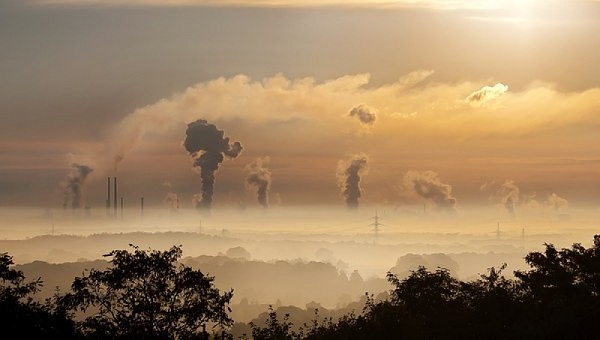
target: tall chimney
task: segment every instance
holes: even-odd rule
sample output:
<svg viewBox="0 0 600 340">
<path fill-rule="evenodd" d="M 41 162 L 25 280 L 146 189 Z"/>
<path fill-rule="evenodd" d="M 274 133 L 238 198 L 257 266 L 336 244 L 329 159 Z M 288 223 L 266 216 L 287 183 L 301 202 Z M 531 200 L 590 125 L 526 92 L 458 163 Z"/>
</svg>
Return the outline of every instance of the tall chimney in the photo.
<svg viewBox="0 0 600 340">
<path fill-rule="evenodd" d="M 116 218 L 117 214 L 117 203 L 118 205 L 117 199 L 118 195 L 117 194 L 117 177 L 114 177 L 114 211 L 114 215 Z"/>
<path fill-rule="evenodd" d="M 140 202 L 141 213 L 141 217 L 143 220 L 144 210 L 144 198 L 142 195 Z"/>
<path fill-rule="evenodd" d="M 109 176 L 107 179 L 107 196 L 106 203 L 107 215 L 110 209 L 111 193 L 111 181 Z"/>
</svg>

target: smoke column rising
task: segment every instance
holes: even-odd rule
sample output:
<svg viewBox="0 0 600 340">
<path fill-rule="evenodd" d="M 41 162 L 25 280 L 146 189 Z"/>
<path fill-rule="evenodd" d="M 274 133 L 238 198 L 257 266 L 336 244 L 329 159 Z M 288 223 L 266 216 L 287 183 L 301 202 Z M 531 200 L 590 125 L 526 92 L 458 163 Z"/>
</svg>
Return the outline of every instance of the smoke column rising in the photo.
<svg viewBox="0 0 600 340">
<path fill-rule="evenodd" d="M 501 199 L 502 204 L 503 204 L 511 218 L 514 219 L 516 218 L 515 204 L 519 202 L 520 192 L 519 188 L 516 185 L 513 180 L 505 180 L 505 181 L 500 188 L 499 192 Z"/>
<path fill-rule="evenodd" d="M 551 193 L 548 197 L 546 204 L 551 207 L 556 211 L 559 211 L 560 209 L 567 208 L 569 205 L 568 201 L 564 198 L 560 196 L 555 193 Z"/>
<path fill-rule="evenodd" d="M 245 169 L 248 173 L 248 174 L 245 180 L 246 187 L 249 189 L 255 189 L 257 193 L 257 199 L 259 204 L 266 208 L 267 208 L 269 204 L 268 202 L 269 194 L 271 183 L 271 171 L 263 166 L 270 161 L 269 156 L 264 158 L 259 158 L 254 161 L 246 166 Z"/>
<path fill-rule="evenodd" d="M 349 160 L 340 160 L 338 163 L 337 175 L 338 179 L 338 185 L 341 189 L 341 193 L 345 200 L 348 209 L 352 210 L 356 210 L 359 204 L 358 201 L 362 194 L 362 190 L 360 186 L 361 176 L 367 173 L 368 157 L 365 153 L 362 153 L 351 156 Z"/>
<path fill-rule="evenodd" d="M 215 173 L 223 161 L 225 156 L 231 159 L 237 158 L 243 149 L 241 143 L 237 141 L 231 144 L 229 137 L 224 137 L 224 132 L 217 129 L 215 125 L 209 124 L 206 120 L 200 119 L 188 124 L 184 146 L 190 155 L 195 158 L 194 166 L 200 168 L 200 172 L 202 188 L 202 198 L 198 205 L 199 208 L 210 209 L 212 205 L 214 191 Z"/>
<path fill-rule="evenodd" d="M 455 208 L 457 200 L 452 194 L 452 186 L 442 182 L 439 178 L 438 174 L 432 171 L 419 172 L 417 171 L 408 171 L 403 178 L 402 189 L 416 194 L 420 197 L 429 201 L 432 202 L 435 207 L 444 211 L 455 212 Z"/>
<path fill-rule="evenodd" d="M 94 170 L 88 166 L 73 163 L 69 172 L 65 180 L 60 185 L 64 196 L 63 207 L 67 207 L 69 206 L 73 209 L 78 209 L 82 206 L 83 188 L 86 177 Z"/>
</svg>

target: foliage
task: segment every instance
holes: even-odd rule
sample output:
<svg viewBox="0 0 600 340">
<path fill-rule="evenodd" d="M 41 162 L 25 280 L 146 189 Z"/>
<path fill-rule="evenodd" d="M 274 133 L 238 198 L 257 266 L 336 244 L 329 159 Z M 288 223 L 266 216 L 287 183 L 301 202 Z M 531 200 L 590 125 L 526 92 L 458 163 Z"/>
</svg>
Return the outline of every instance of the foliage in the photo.
<svg viewBox="0 0 600 340">
<path fill-rule="evenodd" d="M 393 287 L 387 300 L 376 302 L 367 294 L 367 304 L 360 315 L 349 314 L 336 321 L 329 319 L 319 320 L 316 312 L 314 322 L 299 333 L 294 333 L 276 322 L 276 311 L 270 310 L 267 329 L 253 328 L 253 335 L 273 334 L 283 329 L 284 337 L 264 337 L 260 339 L 484 339 L 597 339 L 596 323 L 600 312 L 600 235 L 596 235 L 592 247 L 586 248 L 576 243 L 569 249 L 557 250 L 552 244 L 545 244 L 546 252 L 531 252 L 524 258 L 532 270 L 515 272 L 516 280 L 507 279 L 502 274 L 506 263 L 497 269 L 493 267 L 475 281 L 463 282 L 453 278 L 445 268 L 438 268 L 432 272 L 421 266 L 402 281 L 391 272 L 386 277 Z"/>
<path fill-rule="evenodd" d="M 51 338 L 74 339 L 78 338 L 73 323 L 70 319 L 70 315 L 59 309 L 56 299 L 49 299 L 42 303 L 35 300 L 34 296 L 39 290 L 43 283 L 40 278 L 30 282 L 26 282 L 23 272 L 10 268 L 14 263 L 11 256 L 3 252 L 0 256 L 0 326 L 3 332 L 3 339 L 18 338 L 34 339 L 39 338 Z"/>
<path fill-rule="evenodd" d="M 592 247 L 587 249 L 577 242 L 570 248 L 558 250 L 551 244 L 547 244 L 544 252 L 531 252 L 524 258 L 533 269 L 526 272 L 518 271 L 514 273 L 519 280 L 520 288 L 524 293 L 523 306 L 531 324 L 538 327 L 527 327 L 526 330 L 531 337 L 575 338 L 582 339 L 597 336 L 596 323 L 600 314 L 600 235 L 595 235 Z"/>
<path fill-rule="evenodd" d="M 196 338 L 207 335 L 203 331 L 207 324 L 224 327 L 230 326 L 233 322 L 228 315 L 228 305 L 232 296 L 232 291 L 221 294 L 213 284 L 214 279 L 177 262 L 182 254 L 181 247 L 175 246 L 164 252 L 147 250 L 140 250 L 138 246 L 130 245 L 134 251 L 114 250 L 106 255 L 111 257 L 112 268 L 101 271 L 91 269 L 87 275 L 75 278 L 71 288 L 72 292 L 64 297 L 63 302 L 72 309 L 84 313 L 84 320 L 78 324 L 81 330 L 88 338 L 107 339 L 133 338 L 138 339 L 185 339 Z"/>
<path fill-rule="evenodd" d="M 377 301 L 367 293 L 365 306 L 360 314 L 350 313 L 336 320 L 320 317 L 316 308 L 313 321 L 295 330 L 287 313 L 280 319 L 271 305 L 263 327 L 251 321 L 252 338 L 274 340 L 309 339 L 597 339 L 596 323 L 600 312 L 600 235 L 596 235 L 592 246 L 588 249 L 577 243 L 570 248 L 558 249 L 553 244 L 545 244 L 545 252 L 530 252 L 524 259 L 532 269 L 515 272 L 515 279 L 508 279 L 501 275 L 507 264 L 490 268 L 476 280 L 464 282 L 452 277 L 447 269 L 439 267 L 433 271 L 420 267 L 402 280 L 390 272 L 386 277 L 393 287 L 386 298 Z M 102 271 L 91 269 L 84 276 L 75 278 L 70 292 L 64 295 L 57 294 L 43 303 L 34 299 L 42 284 L 41 278 L 27 283 L 22 272 L 12 269 L 12 257 L 5 253 L 0 254 L 0 322 L 5 334 L 19 334 L 19 338 L 104 339 L 208 339 L 209 333 L 204 331 L 207 325 L 212 326 L 212 338 L 233 338 L 225 330 L 233 323 L 228 314 L 232 291 L 221 293 L 213 284 L 214 279 L 179 263 L 182 252 L 180 247 L 173 247 L 166 251 L 144 251 L 132 245 L 133 251 L 115 250 L 106 255 L 112 257 L 111 267 Z"/>
<path fill-rule="evenodd" d="M 282 321 L 279 321 L 276 313 L 271 305 L 269 305 L 268 312 L 268 316 L 265 322 L 266 327 L 262 328 L 253 322 L 249 322 L 252 329 L 252 337 L 256 340 L 289 340 L 297 338 L 297 334 L 290 329 L 293 323 L 289 321 L 289 314 L 285 314 Z"/>
</svg>

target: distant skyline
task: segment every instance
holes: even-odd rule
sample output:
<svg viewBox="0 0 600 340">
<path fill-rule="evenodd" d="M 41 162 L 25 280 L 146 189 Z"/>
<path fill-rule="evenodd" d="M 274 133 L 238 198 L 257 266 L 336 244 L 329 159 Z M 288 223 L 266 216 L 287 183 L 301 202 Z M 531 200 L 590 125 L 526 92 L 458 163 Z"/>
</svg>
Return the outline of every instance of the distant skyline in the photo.
<svg viewBox="0 0 600 340">
<path fill-rule="evenodd" d="M 347 199 L 339 183 L 339 165 L 359 154 L 369 166 L 353 172 L 357 204 L 425 205 L 444 214 L 471 205 L 514 205 L 520 209 L 557 211 L 575 207 L 600 207 L 600 40 L 600 1 L 355 1 L 346 6 L 334 1 L 134 1 L 3 1 L 0 11 L 0 206 L 61 207 L 65 190 L 81 190 L 83 203 L 96 209 L 104 209 L 107 177 L 119 176 L 120 190 L 130 203 L 144 196 L 148 206 L 164 204 L 176 194 L 182 207 L 190 208 L 202 189 L 194 160 L 183 146 L 187 125 L 202 118 L 244 147 L 238 156 L 223 160 L 215 174 L 213 206 L 337 205 L 345 208 Z M 79 183 L 71 164 L 85 170 L 85 180 Z M 246 180 L 254 173 L 254 185 Z"/>
</svg>

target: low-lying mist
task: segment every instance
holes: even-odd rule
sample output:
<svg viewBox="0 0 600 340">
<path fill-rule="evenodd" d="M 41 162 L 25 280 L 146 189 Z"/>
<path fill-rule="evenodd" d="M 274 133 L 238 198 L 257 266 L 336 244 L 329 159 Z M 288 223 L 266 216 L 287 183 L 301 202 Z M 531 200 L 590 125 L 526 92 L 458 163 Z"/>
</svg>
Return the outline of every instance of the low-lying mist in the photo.
<svg viewBox="0 0 600 340">
<path fill-rule="evenodd" d="M 433 270 L 439 267 L 448 268 L 452 275 L 463 280 L 472 280 L 492 266 L 497 268 L 506 263 L 505 275 L 510 276 L 514 270 L 528 268 L 523 258 L 528 252 L 542 250 L 545 243 L 552 243 L 559 247 L 567 247 L 577 242 L 587 246 L 597 231 L 595 219 L 598 210 L 570 211 L 570 215 L 553 213 L 521 214 L 514 219 L 501 209 L 471 209 L 469 214 L 428 211 L 422 207 L 364 206 L 352 211 L 337 207 L 324 207 L 214 208 L 209 211 L 170 208 L 127 209 L 119 212 L 63 209 L 13 209 L 3 212 L 5 217 L 0 223 L 0 251 L 9 253 L 28 277 L 41 277 L 45 282 L 43 294 L 51 294 L 57 286 L 66 291 L 75 276 L 81 276 L 85 268 L 107 266 L 103 255 L 114 249 L 129 249 L 130 244 L 157 250 L 165 250 L 174 245 L 182 246 L 184 263 L 215 277 L 215 284 L 221 289 L 234 289 L 233 304 L 242 304 L 244 308 L 233 309 L 239 320 L 249 320 L 269 304 L 304 306 L 316 303 L 326 308 L 341 308 L 360 299 L 366 292 L 377 294 L 390 289 L 385 277 L 388 270 L 403 277 L 421 265 Z"/>
</svg>

